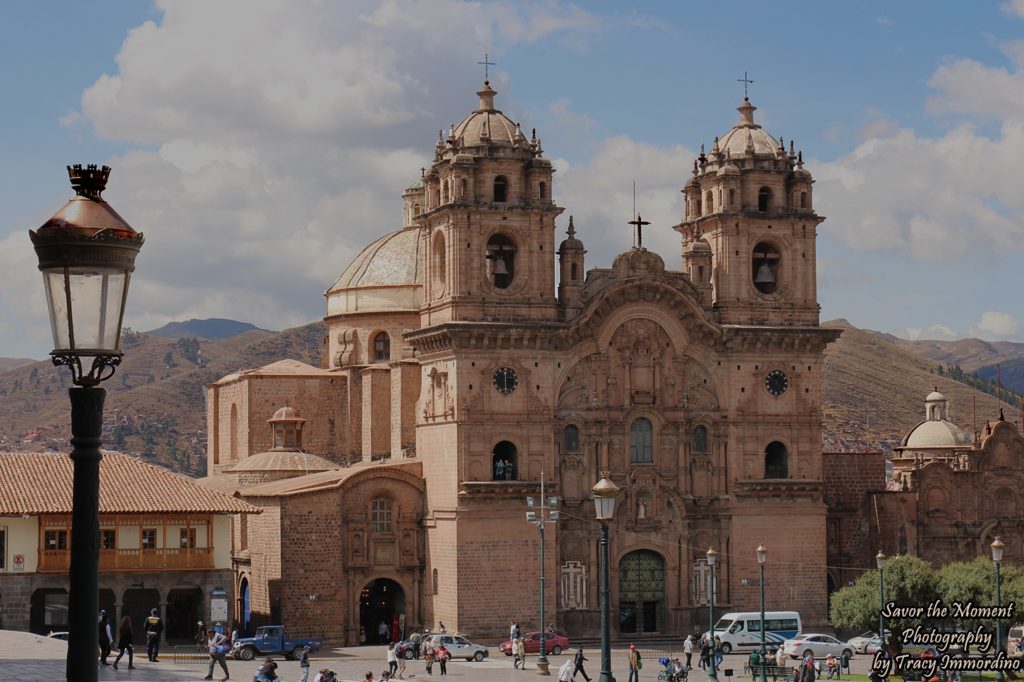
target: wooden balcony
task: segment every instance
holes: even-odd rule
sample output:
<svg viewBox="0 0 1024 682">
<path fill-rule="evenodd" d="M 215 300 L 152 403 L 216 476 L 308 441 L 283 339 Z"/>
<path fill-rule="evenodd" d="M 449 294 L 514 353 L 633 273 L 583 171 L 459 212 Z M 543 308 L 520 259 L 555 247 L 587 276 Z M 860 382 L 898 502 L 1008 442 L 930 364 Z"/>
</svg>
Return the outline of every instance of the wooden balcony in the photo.
<svg viewBox="0 0 1024 682">
<path fill-rule="evenodd" d="M 206 547 L 185 549 L 171 548 L 100 550 L 99 571 L 104 572 L 129 571 L 164 571 L 206 569 L 213 569 L 213 548 Z M 66 550 L 40 550 L 38 572 L 67 572 L 70 564 L 70 552 Z"/>
</svg>

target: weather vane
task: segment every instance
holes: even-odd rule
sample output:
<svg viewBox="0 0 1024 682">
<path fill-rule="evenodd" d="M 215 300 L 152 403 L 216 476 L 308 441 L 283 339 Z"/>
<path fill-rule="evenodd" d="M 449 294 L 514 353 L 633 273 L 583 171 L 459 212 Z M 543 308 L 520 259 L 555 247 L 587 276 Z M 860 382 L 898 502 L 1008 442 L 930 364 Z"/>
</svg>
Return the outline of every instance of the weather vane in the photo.
<svg viewBox="0 0 1024 682">
<path fill-rule="evenodd" d="M 478 61 L 477 64 L 485 66 L 485 82 L 489 82 L 489 66 L 497 64 L 489 61 L 489 56 L 486 52 L 484 61 Z"/>
<path fill-rule="evenodd" d="M 748 85 L 754 83 L 755 81 L 748 78 L 747 72 L 745 70 L 743 79 L 737 79 L 738 82 L 744 83 L 744 92 L 745 100 L 748 96 Z"/>
</svg>

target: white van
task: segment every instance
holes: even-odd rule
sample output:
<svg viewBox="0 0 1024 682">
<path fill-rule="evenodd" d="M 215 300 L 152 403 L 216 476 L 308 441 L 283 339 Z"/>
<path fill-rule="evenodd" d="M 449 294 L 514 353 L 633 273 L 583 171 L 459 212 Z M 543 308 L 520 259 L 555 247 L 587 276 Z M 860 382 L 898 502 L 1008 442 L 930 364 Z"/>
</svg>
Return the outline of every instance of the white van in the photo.
<svg viewBox="0 0 1024 682">
<path fill-rule="evenodd" d="M 713 628 L 714 635 L 720 638 L 722 654 L 728 654 L 734 651 L 751 651 L 759 649 L 761 644 L 761 612 L 737 612 L 724 614 Z M 765 623 L 765 642 L 767 646 L 778 646 L 785 640 L 796 636 L 801 630 L 801 620 L 798 612 L 788 611 L 766 611 L 764 615 Z"/>
</svg>

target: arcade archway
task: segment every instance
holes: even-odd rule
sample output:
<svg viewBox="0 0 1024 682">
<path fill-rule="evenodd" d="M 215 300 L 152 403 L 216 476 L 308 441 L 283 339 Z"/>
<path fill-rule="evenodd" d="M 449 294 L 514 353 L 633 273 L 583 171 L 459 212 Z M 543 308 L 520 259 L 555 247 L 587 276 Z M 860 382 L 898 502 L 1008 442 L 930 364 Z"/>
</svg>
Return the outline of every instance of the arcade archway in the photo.
<svg viewBox="0 0 1024 682">
<path fill-rule="evenodd" d="M 385 644 L 389 641 L 397 641 L 403 637 L 405 606 L 404 590 L 397 582 L 383 577 L 367 583 L 360 595 L 360 626 L 366 635 L 366 644 Z"/>
<path fill-rule="evenodd" d="M 197 586 L 179 586 L 168 591 L 166 611 L 165 636 L 168 641 L 188 641 L 196 636 L 198 626 L 198 621 L 203 620 L 203 591 Z M 203 624 L 211 626 L 214 624 Z"/>
<path fill-rule="evenodd" d="M 665 584 L 664 579 L 665 572 L 664 560 L 660 554 L 649 550 L 638 550 L 625 555 L 619 562 L 619 633 L 650 633 L 662 631 L 664 623 Z"/>
</svg>

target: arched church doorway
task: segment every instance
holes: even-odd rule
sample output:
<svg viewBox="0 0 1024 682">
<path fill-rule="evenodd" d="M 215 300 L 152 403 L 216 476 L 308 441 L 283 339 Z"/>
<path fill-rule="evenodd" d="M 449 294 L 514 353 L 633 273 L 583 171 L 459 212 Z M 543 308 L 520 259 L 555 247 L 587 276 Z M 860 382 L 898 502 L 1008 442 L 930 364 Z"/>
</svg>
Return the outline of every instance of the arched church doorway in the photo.
<svg viewBox="0 0 1024 682">
<path fill-rule="evenodd" d="M 385 577 L 368 582 L 360 594 L 360 626 L 366 634 L 366 644 L 385 644 L 390 641 L 397 641 L 403 637 L 405 608 L 404 589 L 396 582 Z"/>
<path fill-rule="evenodd" d="M 166 640 L 171 641 L 187 641 L 194 637 L 198 628 L 198 621 L 203 620 L 203 591 L 197 586 L 181 585 L 170 590 L 167 595 L 166 618 L 165 626 L 166 630 Z M 209 626 L 214 624 L 203 624 Z"/>
<path fill-rule="evenodd" d="M 619 562 L 619 633 L 650 633 L 662 631 L 664 622 L 665 574 L 664 560 L 660 554 L 649 550 L 638 550 L 625 555 Z"/>
<path fill-rule="evenodd" d="M 150 614 L 152 608 L 158 608 L 160 604 L 160 594 L 157 589 L 146 588 L 143 583 L 136 583 L 129 587 L 123 594 L 121 612 L 121 617 L 129 616 L 133 627 L 133 642 L 137 644 L 145 643 L 145 633 L 142 625 Z M 116 624 L 112 620 L 112 630 L 120 625 L 120 617 Z"/>
<path fill-rule="evenodd" d="M 239 588 L 240 602 L 241 606 L 240 611 L 240 626 L 241 632 L 247 634 L 250 632 L 251 611 L 251 594 L 248 579 L 244 576 L 240 582 Z"/>
</svg>

